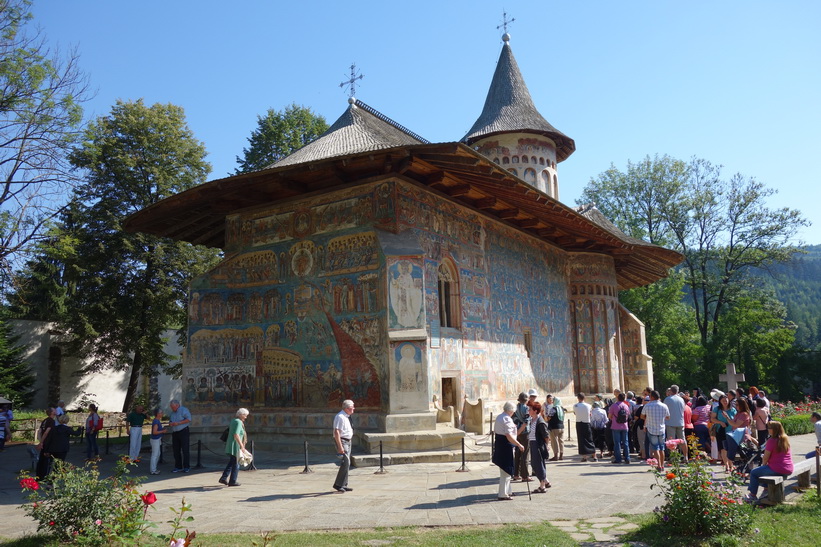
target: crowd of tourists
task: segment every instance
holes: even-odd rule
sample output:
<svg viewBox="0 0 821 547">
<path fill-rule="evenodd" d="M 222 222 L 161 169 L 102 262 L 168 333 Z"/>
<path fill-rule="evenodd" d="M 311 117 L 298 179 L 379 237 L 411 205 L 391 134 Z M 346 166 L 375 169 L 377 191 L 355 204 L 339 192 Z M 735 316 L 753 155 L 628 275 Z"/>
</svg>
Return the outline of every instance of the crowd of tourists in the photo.
<svg viewBox="0 0 821 547">
<path fill-rule="evenodd" d="M 730 390 L 726 393 L 716 388 L 707 393 L 699 389 L 684 391 L 672 384 L 663 395 L 649 386 L 639 394 L 615 389 L 612 395 L 593 394 L 590 403 L 586 394 L 580 392 L 572 409 L 565 409 L 560 398 L 549 393 L 542 404 L 535 388 L 519 395 L 517 403 L 507 402 L 494 425 L 495 443 L 493 461 L 500 469 L 498 500 L 512 500 L 511 482 L 539 480 L 535 493 L 545 492 L 551 485 L 547 478 L 546 461 L 564 461 L 564 442 L 565 412 L 574 412 L 578 452 L 581 462 L 608 461 L 613 464 L 630 464 L 638 459 L 663 470 L 672 450 L 678 451 L 680 461 L 687 463 L 692 447 L 715 464 L 721 465 L 727 474 L 740 473 L 750 478 L 747 500 L 756 501 L 760 476 L 789 476 L 793 470 L 789 440 L 781 423 L 770 419 L 770 403 L 765 392 L 756 388 Z M 812 417 L 819 447 L 821 451 L 821 415 L 813 413 Z M 806 457 L 816 457 L 814 450 Z"/>
</svg>

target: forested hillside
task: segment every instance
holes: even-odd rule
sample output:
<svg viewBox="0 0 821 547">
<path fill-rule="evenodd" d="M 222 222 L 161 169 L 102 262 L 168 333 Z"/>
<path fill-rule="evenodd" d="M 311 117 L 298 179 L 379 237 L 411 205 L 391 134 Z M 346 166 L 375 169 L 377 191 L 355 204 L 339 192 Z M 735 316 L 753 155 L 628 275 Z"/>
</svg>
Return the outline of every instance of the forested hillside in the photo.
<svg viewBox="0 0 821 547">
<path fill-rule="evenodd" d="M 789 320 L 797 324 L 796 341 L 798 346 L 810 349 L 821 349 L 821 245 L 805 246 L 806 253 L 796 254 L 791 262 L 773 267 L 770 275 L 764 276 L 768 285 L 772 287 L 778 299 L 786 306 Z"/>
</svg>

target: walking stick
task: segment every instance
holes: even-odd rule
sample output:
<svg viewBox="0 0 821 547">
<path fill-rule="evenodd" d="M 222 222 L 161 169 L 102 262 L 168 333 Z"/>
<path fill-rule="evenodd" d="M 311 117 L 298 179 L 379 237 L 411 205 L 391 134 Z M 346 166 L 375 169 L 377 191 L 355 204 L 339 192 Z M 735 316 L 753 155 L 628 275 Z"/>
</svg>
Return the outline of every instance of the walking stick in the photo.
<svg viewBox="0 0 821 547">
<path fill-rule="evenodd" d="M 532 500 L 531 491 L 529 485 L 529 481 L 525 481 L 523 476 L 522 480 L 526 483 L 527 487 L 528 497 L 531 502 Z M 525 461 L 526 468 L 526 470 L 529 466 L 528 467 L 526 462 Z"/>
</svg>

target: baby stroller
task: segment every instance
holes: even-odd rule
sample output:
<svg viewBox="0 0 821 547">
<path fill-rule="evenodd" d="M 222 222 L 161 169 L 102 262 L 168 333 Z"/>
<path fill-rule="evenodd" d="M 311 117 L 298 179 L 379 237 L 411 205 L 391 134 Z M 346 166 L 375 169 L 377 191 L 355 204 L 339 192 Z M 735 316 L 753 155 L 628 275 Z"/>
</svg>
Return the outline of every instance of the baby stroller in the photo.
<svg viewBox="0 0 821 547">
<path fill-rule="evenodd" d="M 748 434 L 742 441 L 738 448 L 735 463 L 735 472 L 744 477 L 748 477 L 751 470 L 761 465 L 763 453 L 763 448 L 758 445 Z"/>
</svg>

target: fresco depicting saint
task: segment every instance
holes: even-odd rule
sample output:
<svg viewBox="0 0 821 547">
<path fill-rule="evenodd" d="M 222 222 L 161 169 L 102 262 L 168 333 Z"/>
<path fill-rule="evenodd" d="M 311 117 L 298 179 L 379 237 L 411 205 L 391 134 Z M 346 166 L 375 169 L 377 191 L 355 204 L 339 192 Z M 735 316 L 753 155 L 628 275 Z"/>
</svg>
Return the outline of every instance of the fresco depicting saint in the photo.
<svg viewBox="0 0 821 547">
<path fill-rule="evenodd" d="M 391 321 L 391 328 L 416 328 L 421 327 L 421 316 L 423 299 L 422 282 L 422 268 L 407 260 L 400 260 L 390 268 L 390 302 L 392 314 Z"/>
</svg>

